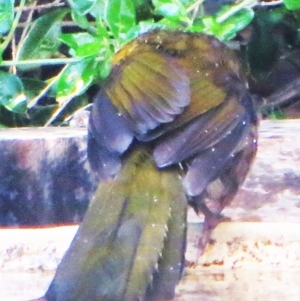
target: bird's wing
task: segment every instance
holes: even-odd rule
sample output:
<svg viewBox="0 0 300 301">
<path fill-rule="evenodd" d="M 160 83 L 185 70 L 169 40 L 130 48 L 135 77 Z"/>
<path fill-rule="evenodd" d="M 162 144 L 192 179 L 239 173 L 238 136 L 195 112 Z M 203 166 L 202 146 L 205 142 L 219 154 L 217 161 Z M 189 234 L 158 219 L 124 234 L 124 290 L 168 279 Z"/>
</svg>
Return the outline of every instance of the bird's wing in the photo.
<svg viewBox="0 0 300 301">
<path fill-rule="evenodd" d="M 105 89 L 113 104 L 117 109 L 119 114 L 124 116 L 129 122 L 136 134 L 142 135 L 155 128 L 161 124 L 173 121 L 176 115 L 180 114 L 190 102 L 190 84 L 189 79 L 184 70 L 158 51 L 142 47 L 142 50 L 127 57 L 119 64 L 114 66 L 106 84 Z"/>
<path fill-rule="evenodd" d="M 240 80 L 231 80 L 232 76 L 239 73 L 235 63 L 236 59 L 223 45 L 215 39 L 202 35 L 192 35 L 176 32 L 155 31 L 146 34 L 126 45 L 115 55 L 111 73 L 95 100 L 90 120 L 89 151 L 90 162 L 103 174 L 107 173 L 107 166 L 115 164 L 115 160 L 128 149 L 134 137 L 141 141 L 152 141 L 159 138 L 161 142 L 156 150 L 156 158 L 159 166 L 163 166 L 181 161 L 182 155 L 190 156 L 200 149 L 204 149 L 215 143 L 224 136 L 224 132 L 229 131 L 234 127 L 241 114 L 241 107 L 236 99 L 232 101 L 228 96 L 227 85 L 231 86 L 235 83 L 245 89 Z M 185 136 L 196 136 L 189 143 L 185 142 Z M 175 146 L 171 155 L 165 151 L 169 146 Z M 97 151 L 97 147 L 103 150 L 104 157 Z M 170 139 L 163 138 L 170 135 Z M 96 160 L 92 158 L 101 158 Z"/>
<path fill-rule="evenodd" d="M 166 135 L 161 137 L 156 146 L 154 152 L 155 161 L 156 161 L 159 167 L 165 166 L 184 161 L 210 148 L 215 148 L 214 146 L 231 133 L 239 123 L 246 126 L 247 118 L 243 107 L 235 96 L 226 100 L 225 102 L 213 109 L 199 116 L 190 122 Z M 237 136 L 234 138 L 238 141 L 239 137 Z"/>
</svg>

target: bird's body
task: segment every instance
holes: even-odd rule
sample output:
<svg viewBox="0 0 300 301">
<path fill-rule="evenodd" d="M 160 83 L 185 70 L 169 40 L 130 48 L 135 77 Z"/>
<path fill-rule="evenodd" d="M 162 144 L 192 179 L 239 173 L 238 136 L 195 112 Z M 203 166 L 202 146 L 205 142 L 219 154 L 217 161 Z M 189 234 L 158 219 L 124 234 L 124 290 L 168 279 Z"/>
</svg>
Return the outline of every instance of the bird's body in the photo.
<svg viewBox="0 0 300 301">
<path fill-rule="evenodd" d="M 90 120 L 89 156 L 91 164 L 103 179 L 112 176 L 120 169 L 123 154 L 128 152 L 138 143 L 143 143 L 152 147 L 153 156 L 158 168 L 180 164 L 182 171 L 180 175 L 190 203 L 197 212 L 203 212 L 206 218 L 204 235 L 199 246 L 201 254 L 212 230 L 222 219 L 220 213 L 236 193 L 238 188 L 244 180 L 255 155 L 257 146 L 257 129 L 258 123 L 256 109 L 238 60 L 233 51 L 213 37 L 201 34 L 159 30 L 142 35 L 127 45 L 116 54 L 111 74 L 96 99 Z"/>
<path fill-rule="evenodd" d="M 220 214 L 225 205 L 231 200 L 244 180 L 256 152 L 257 128 L 257 116 L 254 104 L 234 53 L 215 38 L 200 34 L 161 30 L 155 30 L 142 35 L 122 48 L 115 56 L 111 73 L 97 96 L 90 116 L 88 150 L 89 161 L 93 169 L 98 173 L 101 183 L 81 226 L 54 279 L 45 297 L 47 301 L 105 301 L 166 300 L 172 298 L 175 286 L 180 277 L 185 241 L 184 219 L 187 201 L 199 213 L 205 213 L 204 232 L 198 247 L 203 251 L 211 231 L 222 219 Z M 159 231 L 153 231 L 153 225 L 159 225 Z M 142 248 L 141 253 L 136 253 L 137 248 Z"/>
</svg>

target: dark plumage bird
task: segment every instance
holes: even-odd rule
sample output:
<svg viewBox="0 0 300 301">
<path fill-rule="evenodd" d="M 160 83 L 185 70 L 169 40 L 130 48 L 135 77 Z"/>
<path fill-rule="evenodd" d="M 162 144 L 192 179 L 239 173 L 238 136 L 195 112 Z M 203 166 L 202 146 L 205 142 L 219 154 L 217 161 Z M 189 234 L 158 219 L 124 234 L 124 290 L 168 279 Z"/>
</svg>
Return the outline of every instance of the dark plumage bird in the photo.
<svg viewBox="0 0 300 301">
<path fill-rule="evenodd" d="M 162 30 L 155 30 L 144 34 L 126 45 L 115 55 L 111 73 L 96 97 L 90 117 L 88 143 L 88 155 L 91 166 L 97 173 L 101 181 L 80 228 L 57 271 L 56 275 L 43 300 L 52 301 L 107 301 L 168 300 L 172 298 L 183 269 L 186 234 L 186 207 L 188 202 L 198 213 L 203 212 L 205 218 L 203 235 L 199 242 L 199 254 L 203 251 L 212 230 L 223 219 L 220 213 L 233 197 L 244 180 L 256 152 L 258 123 L 256 110 L 238 61 L 233 52 L 215 38 L 201 34 Z"/>
</svg>

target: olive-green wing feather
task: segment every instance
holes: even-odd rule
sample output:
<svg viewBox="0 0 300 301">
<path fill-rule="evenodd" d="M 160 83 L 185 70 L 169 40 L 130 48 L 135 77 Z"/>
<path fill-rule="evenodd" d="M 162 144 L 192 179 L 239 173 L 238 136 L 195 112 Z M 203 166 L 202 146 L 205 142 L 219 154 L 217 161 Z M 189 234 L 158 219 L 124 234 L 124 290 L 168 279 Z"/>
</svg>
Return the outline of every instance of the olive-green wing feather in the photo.
<svg viewBox="0 0 300 301">
<path fill-rule="evenodd" d="M 124 58 L 124 62 L 114 66 L 104 88 L 111 101 L 121 115 L 125 117 L 131 125 L 136 134 L 144 134 L 162 124 L 173 121 L 175 116 L 181 113 L 190 101 L 190 94 L 189 79 L 181 68 L 160 54 L 150 49 L 145 49 Z M 124 47 L 131 47 L 129 45 Z"/>
</svg>

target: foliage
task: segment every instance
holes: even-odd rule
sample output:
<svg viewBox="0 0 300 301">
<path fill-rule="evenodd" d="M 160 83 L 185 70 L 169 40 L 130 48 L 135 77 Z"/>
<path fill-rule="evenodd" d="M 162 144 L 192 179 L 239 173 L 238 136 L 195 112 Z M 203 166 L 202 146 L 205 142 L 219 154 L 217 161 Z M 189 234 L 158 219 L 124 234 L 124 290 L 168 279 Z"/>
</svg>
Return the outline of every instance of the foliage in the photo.
<svg viewBox="0 0 300 301">
<path fill-rule="evenodd" d="M 227 40 L 235 38 L 239 31 L 246 27 L 255 17 L 255 9 L 258 4 L 257 0 L 245 0 L 237 4 L 223 5 L 216 13 L 209 13 L 206 4 L 210 0 L 155 0 L 151 1 L 135 0 L 56 0 L 51 3 L 41 0 L 1 0 L 0 6 L 0 126 L 61 125 L 75 111 L 89 104 L 94 84 L 100 84 L 109 74 L 112 57 L 123 45 L 140 34 L 153 28 L 160 27 L 177 29 L 194 32 L 202 32 L 213 35 L 222 40 Z M 300 7 L 299 0 L 284 0 L 281 6 L 283 12 L 280 18 L 289 12 L 295 13 Z"/>
</svg>

